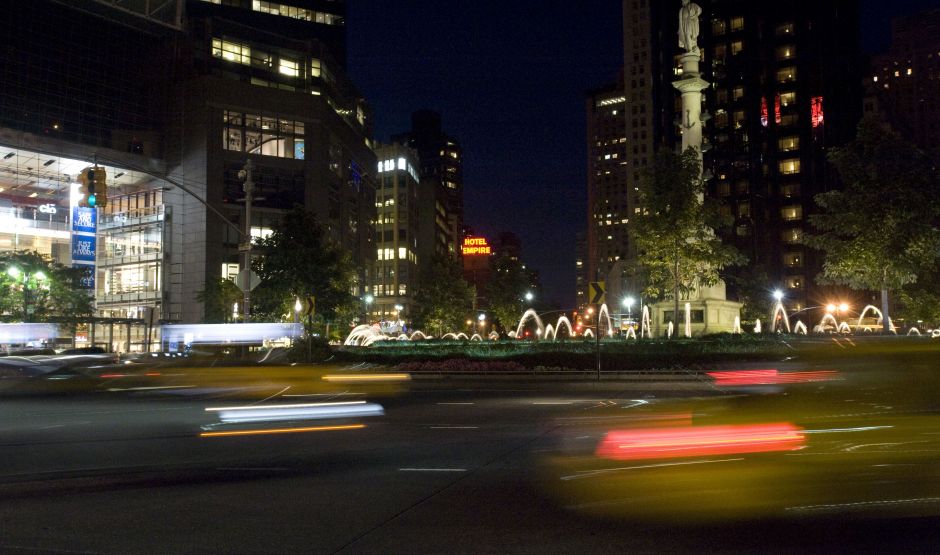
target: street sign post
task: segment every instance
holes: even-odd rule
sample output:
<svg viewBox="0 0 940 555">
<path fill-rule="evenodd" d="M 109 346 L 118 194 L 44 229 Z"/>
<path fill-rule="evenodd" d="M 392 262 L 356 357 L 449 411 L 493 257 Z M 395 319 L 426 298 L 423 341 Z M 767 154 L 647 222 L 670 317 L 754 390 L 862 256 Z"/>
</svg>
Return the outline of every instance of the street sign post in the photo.
<svg viewBox="0 0 940 555">
<path fill-rule="evenodd" d="M 604 303 L 606 299 L 606 283 L 602 280 L 597 282 L 589 282 L 589 286 L 588 290 L 590 303 L 600 305 Z"/>
<path fill-rule="evenodd" d="M 247 269 L 243 269 L 236 275 L 235 282 L 236 286 L 243 291 L 247 290 L 250 291 L 257 287 L 260 283 L 260 277 L 255 273 Z"/>
</svg>

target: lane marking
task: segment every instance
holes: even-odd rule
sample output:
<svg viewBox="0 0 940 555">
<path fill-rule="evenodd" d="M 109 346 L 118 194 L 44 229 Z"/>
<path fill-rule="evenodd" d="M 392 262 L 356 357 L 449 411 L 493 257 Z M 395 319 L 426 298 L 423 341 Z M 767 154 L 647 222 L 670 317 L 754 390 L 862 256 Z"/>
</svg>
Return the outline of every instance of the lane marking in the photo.
<svg viewBox="0 0 940 555">
<path fill-rule="evenodd" d="M 354 424 L 350 425 L 325 426 L 309 427 L 254 430 L 222 431 L 218 432 L 201 432 L 198 437 L 214 437 L 237 436 L 276 434 L 298 433 L 309 432 L 327 431 L 361 429 L 367 427 L 363 424 Z"/>
<path fill-rule="evenodd" d="M 463 468 L 399 468 L 398 471 L 411 472 L 466 472 L 467 470 Z"/>
<path fill-rule="evenodd" d="M 473 405 L 476 403 L 470 402 L 438 402 L 437 405 Z"/>
</svg>

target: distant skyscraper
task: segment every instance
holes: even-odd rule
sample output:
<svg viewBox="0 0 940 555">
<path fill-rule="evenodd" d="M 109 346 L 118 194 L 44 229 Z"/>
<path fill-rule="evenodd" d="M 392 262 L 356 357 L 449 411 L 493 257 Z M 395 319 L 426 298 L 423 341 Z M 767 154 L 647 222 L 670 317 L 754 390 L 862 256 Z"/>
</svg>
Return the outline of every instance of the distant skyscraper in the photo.
<svg viewBox="0 0 940 555">
<path fill-rule="evenodd" d="M 870 73 L 866 81 L 866 112 L 876 112 L 896 129 L 936 159 L 940 159 L 940 10 L 929 11 L 892 20 L 892 41 L 888 51 L 872 59 Z"/>
<path fill-rule="evenodd" d="M 462 150 L 458 141 L 443 131 L 440 114 L 430 110 L 423 110 L 412 113 L 412 130 L 392 136 L 392 142 L 406 145 L 416 150 L 420 160 L 420 175 L 423 180 L 435 180 L 438 188 L 437 198 L 445 213 L 445 218 L 451 234 L 449 252 L 459 252 L 463 235 L 463 187 Z"/>
</svg>

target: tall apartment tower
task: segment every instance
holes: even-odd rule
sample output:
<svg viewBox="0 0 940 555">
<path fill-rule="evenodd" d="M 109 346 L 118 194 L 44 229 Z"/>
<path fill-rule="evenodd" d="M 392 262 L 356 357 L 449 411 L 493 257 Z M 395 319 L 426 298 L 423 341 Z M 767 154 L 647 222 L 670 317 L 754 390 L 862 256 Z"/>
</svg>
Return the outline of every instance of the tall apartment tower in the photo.
<svg viewBox="0 0 940 555">
<path fill-rule="evenodd" d="M 815 277 L 822 268 L 819 255 L 801 244 L 807 216 L 817 210 L 813 197 L 835 185 L 825 158 L 830 148 L 852 139 L 861 112 L 858 3 L 850 0 L 800 1 L 764 4 L 738 0 L 702 1 L 703 77 L 712 83 L 705 100 L 712 117 L 705 125 L 706 147 L 705 160 L 708 194 L 719 201 L 723 212 L 735 220 L 732 228 L 724 232 L 723 239 L 739 248 L 749 259 L 748 266 L 732 272 L 765 271 L 769 277 L 768 290 L 778 286 L 785 294 L 784 303 L 790 311 L 805 308 L 815 297 Z"/>
<path fill-rule="evenodd" d="M 463 237 L 463 191 L 462 150 L 458 141 L 443 131 L 440 113 L 429 110 L 422 110 L 412 113 L 412 130 L 391 136 L 393 142 L 406 145 L 416 150 L 420 161 L 420 176 L 423 181 L 435 183 L 437 202 L 444 211 L 446 223 L 450 236 L 447 252 L 458 253 Z"/>
<path fill-rule="evenodd" d="M 940 160 L 940 8 L 925 12 L 892 20 L 892 39 L 888 51 L 873 58 L 869 74 L 866 80 L 866 112 L 876 111 L 900 133 L 909 138 L 923 150 Z"/>
<path fill-rule="evenodd" d="M 399 144 L 381 145 L 376 149 L 378 173 L 376 200 L 377 212 L 375 230 L 376 248 L 375 279 L 372 288 L 374 303 L 371 307 L 370 318 L 379 320 L 400 319 L 408 320 L 412 313 L 414 292 L 419 276 L 418 263 L 425 258 L 418 255 L 420 223 L 422 219 L 433 215 L 421 214 L 421 181 L 418 171 L 418 159 L 414 149 Z"/>
</svg>

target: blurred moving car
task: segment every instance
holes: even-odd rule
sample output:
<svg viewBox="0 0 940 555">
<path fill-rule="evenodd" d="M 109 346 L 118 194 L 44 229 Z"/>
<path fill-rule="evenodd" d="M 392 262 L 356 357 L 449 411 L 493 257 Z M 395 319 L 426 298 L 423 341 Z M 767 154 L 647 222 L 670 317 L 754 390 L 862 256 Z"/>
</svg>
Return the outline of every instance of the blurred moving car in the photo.
<svg viewBox="0 0 940 555">
<path fill-rule="evenodd" d="M 561 423 L 557 449 L 543 461 L 548 488 L 573 510 L 599 515 L 666 521 L 709 521 L 774 516 L 940 516 L 940 380 L 935 367 L 940 361 L 921 360 L 898 367 L 885 359 L 839 370 L 807 370 L 803 372 L 749 371 L 736 377 L 733 372 L 722 375 L 724 395 L 664 402 L 637 400 L 610 405 L 587 417 Z"/>
</svg>

